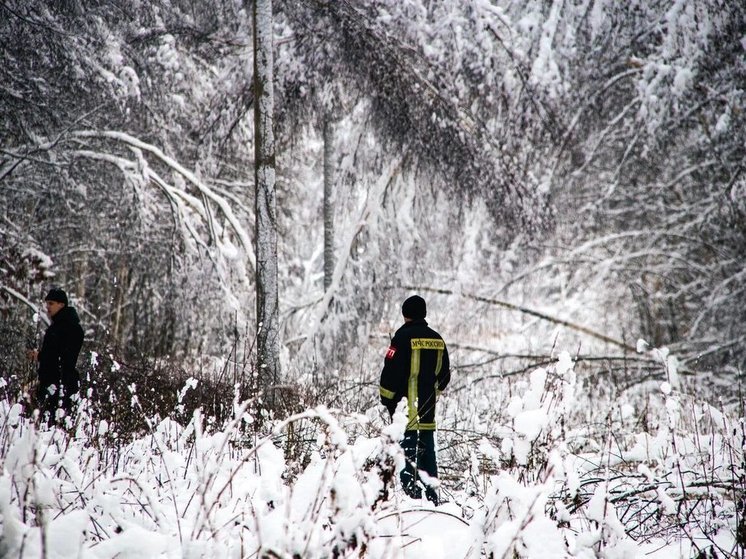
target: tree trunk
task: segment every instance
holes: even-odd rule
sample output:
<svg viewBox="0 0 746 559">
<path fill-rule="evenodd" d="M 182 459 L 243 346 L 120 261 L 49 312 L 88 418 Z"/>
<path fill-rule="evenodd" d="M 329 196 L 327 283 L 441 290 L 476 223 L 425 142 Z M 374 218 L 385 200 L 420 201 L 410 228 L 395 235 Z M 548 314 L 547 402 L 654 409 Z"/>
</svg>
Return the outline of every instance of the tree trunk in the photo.
<svg viewBox="0 0 746 559">
<path fill-rule="evenodd" d="M 324 292 L 330 287 L 335 266 L 334 257 L 334 190 L 333 185 L 334 181 L 333 144 L 333 127 L 328 116 L 324 120 L 323 134 L 324 148 L 323 154 L 324 176 L 324 194 L 323 205 L 324 235 Z"/>
<path fill-rule="evenodd" d="M 129 269 L 123 262 L 120 266 L 119 271 L 115 279 L 114 292 L 114 296 L 115 300 L 113 316 L 113 323 L 111 327 L 111 343 L 118 349 L 125 347 L 122 331 L 125 329 L 121 326 L 124 303 L 125 292 L 127 291 L 130 279 Z"/>
<path fill-rule="evenodd" d="M 279 329 L 276 202 L 275 191 L 275 150 L 273 130 L 273 112 L 274 108 L 273 79 L 272 0 L 255 0 L 253 13 L 254 27 L 254 73 L 255 161 L 255 214 L 257 333 L 257 345 L 260 386 L 270 408 L 274 406 L 273 388 L 279 382 Z"/>
</svg>

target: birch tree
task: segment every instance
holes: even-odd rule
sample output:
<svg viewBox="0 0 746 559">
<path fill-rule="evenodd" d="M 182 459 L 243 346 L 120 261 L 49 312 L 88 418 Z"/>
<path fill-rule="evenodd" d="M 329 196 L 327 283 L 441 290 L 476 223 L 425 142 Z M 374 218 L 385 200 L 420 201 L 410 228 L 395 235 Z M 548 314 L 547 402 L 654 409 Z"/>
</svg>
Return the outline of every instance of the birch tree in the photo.
<svg viewBox="0 0 746 559">
<path fill-rule="evenodd" d="M 273 73 L 272 0 L 256 0 L 254 4 L 254 77 L 255 99 L 254 107 L 255 127 L 255 220 L 256 266 L 257 347 L 260 372 L 260 383 L 268 394 L 271 407 L 273 401 L 271 390 L 278 383 L 280 371 L 279 356 L 279 330 L 276 196 L 275 191 L 275 145 L 273 129 L 274 96 Z"/>
</svg>

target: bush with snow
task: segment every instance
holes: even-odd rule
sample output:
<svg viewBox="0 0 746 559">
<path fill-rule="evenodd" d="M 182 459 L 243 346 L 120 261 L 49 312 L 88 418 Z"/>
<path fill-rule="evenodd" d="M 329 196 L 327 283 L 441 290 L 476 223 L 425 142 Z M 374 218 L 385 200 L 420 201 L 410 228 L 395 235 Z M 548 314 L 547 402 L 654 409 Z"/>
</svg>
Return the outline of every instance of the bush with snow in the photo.
<svg viewBox="0 0 746 559">
<path fill-rule="evenodd" d="M 221 424 L 207 419 L 198 408 L 184 425 L 170 418 L 149 421 L 150 429 L 128 441 L 111 439 L 108 424 L 82 411 L 66 429 L 41 427 L 8 397 L 0 403 L 0 500 L 1 556 L 18 558 L 43 557 L 446 557 L 446 551 L 470 557 L 636 557 L 649 552 L 655 557 L 693 556 L 707 551 L 721 557 L 741 557 L 744 534 L 744 420 L 728 410 L 719 410 L 666 384 L 635 399 L 623 395 L 609 408 L 603 425 L 593 428 L 583 418 L 592 390 L 580 381 L 575 362 L 564 352 L 550 365 L 530 371 L 527 379 L 501 385 L 510 393 L 492 425 L 471 425 L 482 435 L 460 445 L 467 450 L 461 455 L 444 450 L 455 441 L 448 425 L 456 421 L 449 411 L 440 431 L 441 492 L 448 502 L 437 507 L 402 496 L 396 474 L 404 459 L 398 443 L 403 421 L 388 425 L 377 407 L 357 415 L 317 406 L 282 420 L 255 422 L 250 402 L 233 401 L 231 416 Z M 453 394 L 454 400 L 502 397 L 473 387 Z M 412 510 L 421 510 L 414 526 L 405 523 Z"/>
</svg>

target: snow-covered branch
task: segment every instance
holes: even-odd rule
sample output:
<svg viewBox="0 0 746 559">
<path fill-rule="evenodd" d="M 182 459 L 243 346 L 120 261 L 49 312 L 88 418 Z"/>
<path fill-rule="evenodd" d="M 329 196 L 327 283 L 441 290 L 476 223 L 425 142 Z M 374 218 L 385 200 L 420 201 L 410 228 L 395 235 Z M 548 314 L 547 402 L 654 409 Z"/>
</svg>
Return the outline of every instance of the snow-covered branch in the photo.
<svg viewBox="0 0 746 559">
<path fill-rule="evenodd" d="M 230 225 L 240 242 L 253 269 L 256 265 L 253 244 L 246 228 L 239 220 L 235 214 L 231 205 L 225 197 L 218 194 L 197 177 L 194 173 L 172 158 L 168 156 L 159 148 L 121 131 L 102 131 L 80 130 L 72 133 L 73 137 L 81 139 L 105 139 L 118 141 L 126 145 L 154 155 L 158 161 L 179 174 L 195 187 L 201 196 L 213 203 L 220 209 L 222 215 Z M 206 203 L 201 203 L 201 213 L 209 225 L 213 223 L 210 206 Z M 179 192 L 179 196 L 186 196 L 186 193 Z M 171 193 L 177 193 L 173 189 Z"/>
</svg>

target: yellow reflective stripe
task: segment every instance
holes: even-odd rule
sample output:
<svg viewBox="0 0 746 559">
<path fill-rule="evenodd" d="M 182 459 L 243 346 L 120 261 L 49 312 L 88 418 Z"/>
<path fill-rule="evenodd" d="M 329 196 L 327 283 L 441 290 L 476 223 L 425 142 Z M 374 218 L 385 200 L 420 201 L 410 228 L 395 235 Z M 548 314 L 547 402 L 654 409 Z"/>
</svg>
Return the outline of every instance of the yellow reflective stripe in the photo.
<svg viewBox="0 0 746 559">
<path fill-rule="evenodd" d="M 408 418 L 409 424 L 416 423 L 418 418 L 417 408 L 418 388 L 418 377 L 420 370 L 420 350 L 413 348 L 411 353 L 410 368 L 410 373 L 408 385 Z"/>
<path fill-rule="evenodd" d="M 435 373 L 436 382 L 437 382 L 437 378 L 441 371 L 442 365 L 443 354 L 443 350 L 439 349 L 437 352 L 437 360 L 436 364 Z"/>
<path fill-rule="evenodd" d="M 390 399 L 394 399 L 395 395 L 395 392 L 388 390 L 381 386 L 379 389 L 380 396 Z"/>
<path fill-rule="evenodd" d="M 427 431 L 436 430 L 436 422 L 430 423 L 423 423 L 415 422 L 413 423 L 409 423 L 405 429 L 410 430 Z"/>
<path fill-rule="evenodd" d="M 442 339 L 422 338 L 412 338 L 411 341 L 411 346 L 412 350 L 426 349 L 439 350 L 445 350 L 445 344 Z"/>
</svg>

